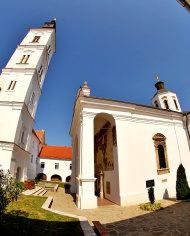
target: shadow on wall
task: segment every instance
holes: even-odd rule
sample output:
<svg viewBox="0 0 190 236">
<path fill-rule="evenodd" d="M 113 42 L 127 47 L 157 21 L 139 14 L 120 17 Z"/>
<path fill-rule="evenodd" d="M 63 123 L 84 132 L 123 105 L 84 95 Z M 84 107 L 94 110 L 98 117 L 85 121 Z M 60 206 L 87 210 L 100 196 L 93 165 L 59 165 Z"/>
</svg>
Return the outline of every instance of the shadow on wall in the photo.
<svg viewBox="0 0 190 236">
<path fill-rule="evenodd" d="M 165 189 L 165 191 L 163 195 L 163 199 L 168 199 L 169 198 L 169 194 L 167 189 Z"/>
</svg>

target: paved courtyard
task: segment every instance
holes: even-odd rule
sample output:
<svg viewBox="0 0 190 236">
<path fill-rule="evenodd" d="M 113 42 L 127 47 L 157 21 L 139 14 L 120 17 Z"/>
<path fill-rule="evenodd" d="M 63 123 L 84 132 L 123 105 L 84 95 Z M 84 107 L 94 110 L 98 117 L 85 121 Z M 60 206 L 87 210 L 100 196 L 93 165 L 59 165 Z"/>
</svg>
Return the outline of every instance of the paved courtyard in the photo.
<svg viewBox="0 0 190 236">
<path fill-rule="evenodd" d="M 158 236 L 173 235 L 190 236 L 190 202 L 177 202 L 174 200 L 162 200 L 162 205 L 164 209 L 156 212 L 152 212 L 152 213 L 140 210 L 138 205 L 125 207 L 121 207 L 113 204 L 107 205 L 101 204 L 97 209 L 89 210 L 81 210 L 77 208 L 74 202 L 73 197 L 70 193 L 65 193 L 66 190 L 60 187 L 56 193 L 49 192 L 44 196 L 53 196 L 54 198 L 51 208 L 57 210 L 71 214 L 82 216 L 86 217 L 91 225 L 93 226 L 92 221 L 97 220 L 101 222 L 101 223 L 111 235 L 130 236 Z"/>
</svg>

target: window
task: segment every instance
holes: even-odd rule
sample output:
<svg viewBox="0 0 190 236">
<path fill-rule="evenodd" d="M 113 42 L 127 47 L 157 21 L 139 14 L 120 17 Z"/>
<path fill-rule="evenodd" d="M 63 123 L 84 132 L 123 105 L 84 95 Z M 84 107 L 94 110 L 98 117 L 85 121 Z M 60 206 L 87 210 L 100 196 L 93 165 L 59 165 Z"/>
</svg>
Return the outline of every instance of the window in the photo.
<svg viewBox="0 0 190 236">
<path fill-rule="evenodd" d="M 41 162 L 41 168 L 45 168 L 45 162 Z"/>
<path fill-rule="evenodd" d="M 175 99 L 173 100 L 174 102 L 175 106 L 177 110 L 179 109 L 177 103 Z"/>
<path fill-rule="evenodd" d="M 24 143 L 24 131 L 22 131 L 21 138 L 21 142 Z"/>
<path fill-rule="evenodd" d="M 40 77 L 41 77 L 43 73 L 43 69 L 42 64 L 38 72 L 39 76 Z"/>
<path fill-rule="evenodd" d="M 155 105 L 155 107 L 159 107 L 157 99 L 154 103 Z"/>
<path fill-rule="evenodd" d="M 48 57 L 50 54 L 51 50 L 51 46 L 49 44 L 49 47 L 47 49 Z"/>
<path fill-rule="evenodd" d="M 33 163 L 33 155 L 31 155 L 31 163 Z"/>
<path fill-rule="evenodd" d="M 26 64 L 30 56 L 31 55 L 23 55 L 22 59 L 20 61 L 21 64 Z"/>
<path fill-rule="evenodd" d="M 166 109 L 169 109 L 168 101 L 166 100 L 163 101 Z"/>
<path fill-rule="evenodd" d="M 11 81 L 7 89 L 8 90 L 14 90 L 14 89 L 16 85 L 17 81 Z"/>
<path fill-rule="evenodd" d="M 40 36 L 35 36 L 32 42 L 39 42 Z"/>
<path fill-rule="evenodd" d="M 70 164 L 70 170 L 72 170 L 72 164 Z"/>
<path fill-rule="evenodd" d="M 55 163 L 55 169 L 59 169 L 59 163 Z"/>
<path fill-rule="evenodd" d="M 157 172 L 160 176 L 160 174 L 165 174 L 170 172 L 168 164 L 167 152 L 166 143 L 166 137 L 162 134 L 158 133 L 154 135 L 152 139 L 154 140 L 154 144 L 156 155 L 157 168 Z"/>
<path fill-rule="evenodd" d="M 31 105 L 35 104 L 34 103 L 35 95 L 34 91 L 31 96 L 30 101 Z"/>
</svg>

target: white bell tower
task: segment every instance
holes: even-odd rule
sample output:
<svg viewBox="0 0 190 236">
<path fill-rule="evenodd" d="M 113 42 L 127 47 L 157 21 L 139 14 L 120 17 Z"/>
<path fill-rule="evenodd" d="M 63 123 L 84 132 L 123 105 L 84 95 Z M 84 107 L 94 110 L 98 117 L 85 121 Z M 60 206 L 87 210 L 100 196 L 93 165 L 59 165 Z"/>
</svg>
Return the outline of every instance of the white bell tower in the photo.
<svg viewBox="0 0 190 236">
<path fill-rule="evenodd" d="M 0 164 L 4 170 L 8 170 L 21 181 L 27 179 L 26 173 L 27 167 L 27 160 L 29 157 L 30 136 L 34 123 L 34 119 L 40 95 L 41 95 L 42 87 L 51 58 L 55 50 L 56 43 L 55 42 L 56 20 L 55 18 L 52 22 L 45 22 L 43 28 L 31 28 L 26 36 L 21 43 L 16 49 L 14 53 L 5 68 L 2 69 L 2 73 L 0 76 Z"/>
<path fill-rule="evenodd" d="M 157 91 L 156 93 L 153 97 L 151 101 L 152 101 L 152 105 L 155 107 L 161 108 L 162 109 L 166 109 L 174 111 L 181 112 L 180 104 L 179 103 L 176 93 L 168 90 L 164 88 L 164 82 L 160 81 L 157 74 L 156 73 L 156 77 L 157 83 L 155 85 L 156 89 L 157 87 Z"/>
</svg>

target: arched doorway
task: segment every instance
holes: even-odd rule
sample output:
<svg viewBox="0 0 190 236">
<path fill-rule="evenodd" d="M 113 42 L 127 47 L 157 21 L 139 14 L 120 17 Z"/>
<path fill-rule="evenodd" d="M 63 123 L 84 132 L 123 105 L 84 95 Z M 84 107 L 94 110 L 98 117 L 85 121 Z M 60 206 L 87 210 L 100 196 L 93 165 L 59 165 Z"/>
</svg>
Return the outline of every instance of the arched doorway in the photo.
<svg viewBox="0 0 190 236">
<path fill-rule="evenodd" d="M 60 176 L 56 174 L 51 176 L 51 181 L 61 182 L 62 180 L 61 176 Z"/>
<path fill-rule="evenodd" d="M 95 117 L 94 122 L 94 169 L 96 181 L 95 184 L 95 194 L 101 198 L 107 198 L 111 200 L 112 198 L 110 191 L 107 191 L 107 185 L 114 186 L 118 175 L 115 170 L 115 165 L 114 160 L 117 160 L 117 151 L 116 128 L 115 121 L 113 117 L 114 116 L 104 113 L 100 113 Z"/>
<path fill-rule="evenodd" d="M 21 181 L 21 167 L 19 167 L 21 166 L 17 167 L 16 178 Z"/>
<path fill-rule="evenodd" d="M 37 175 L 37 179 L 42 180 L 47 180 L 47 178 L 46 174 L 42 173 L 40 173 Z"/>
<path fill-rule="evenodd" d="M 71 176 L 69 176 L 71 175 L 67 176 L 65 180 L 66 182 L 70 182 L 71 180 Z"/>
</svg>

